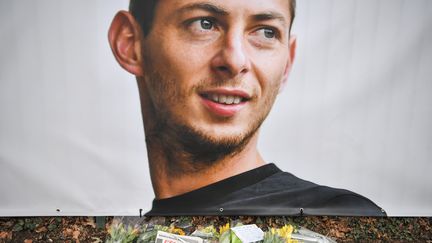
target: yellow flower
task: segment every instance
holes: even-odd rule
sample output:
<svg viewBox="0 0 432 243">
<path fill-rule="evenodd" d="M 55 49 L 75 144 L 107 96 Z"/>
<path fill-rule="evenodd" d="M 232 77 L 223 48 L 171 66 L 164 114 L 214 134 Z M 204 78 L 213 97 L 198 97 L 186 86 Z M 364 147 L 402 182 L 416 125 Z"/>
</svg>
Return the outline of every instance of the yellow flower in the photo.
<svg viewBox="0 0 432 243">
<path fill-rule="evenodd" d="M 287 243 L 298 243 L 298 241 L 296 240 L 291 239 L 291 235 L 294 230 L 294 227 L 291 225 L 284 225 L 283 227 L 278 229 L 272 228 L 270 230 L 271 234 L 280 236 L 281 237 L 285 239 Z"/>
<path fill-rule="evenodd" d="M 284 226 L 280 229 L 278 229 L 278 234 L 283 237 L 287 239 L 290 239 L 291 237 L 291 235 L 294 229 L 293 226 L 289 225 L 286 225 Z"/>
<path fill-rule="evenodd" d="M 185 233 L 182 229 L 176 228 L 172 227 L 174 228 L 172 228 L 168 231 L 170 231 L 170 233 L 180 235 L 185 235 Z"/>
<path fill-rule="evenodd" d="M 219 227 L 219 234 L 222 235 L 222 234 L 230 229 L 230 226 L 228 222 L 226 225 L 222 226 Z"/>
</svg>

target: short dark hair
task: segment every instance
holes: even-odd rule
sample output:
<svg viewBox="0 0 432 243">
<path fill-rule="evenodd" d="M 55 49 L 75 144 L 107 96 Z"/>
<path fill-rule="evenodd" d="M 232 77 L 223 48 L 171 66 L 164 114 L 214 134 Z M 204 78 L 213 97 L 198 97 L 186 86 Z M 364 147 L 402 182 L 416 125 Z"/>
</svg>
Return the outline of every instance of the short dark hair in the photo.
<svg viewBox="0 0 432 243">
<path fill-rule="evenodd" d="M 140 25 L 145 36 L 150 32 L 154 16 L 155 9 L 157 4 L 158 0 L 130 0 L 129 10 L 134 17 Z M 290 1 L 290 11 L 291 19 L 290 30 L 295 16 L 296 0 L 287 0 Z"/>
</svg>

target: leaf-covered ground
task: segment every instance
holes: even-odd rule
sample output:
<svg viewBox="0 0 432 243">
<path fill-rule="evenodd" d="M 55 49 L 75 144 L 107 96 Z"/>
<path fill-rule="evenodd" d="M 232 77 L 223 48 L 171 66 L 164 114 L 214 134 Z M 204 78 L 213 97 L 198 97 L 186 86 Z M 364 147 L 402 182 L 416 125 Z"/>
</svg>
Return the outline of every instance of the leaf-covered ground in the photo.
<svg viewBox="0 0 432 243">
<path fill-rule="evenodd" d="M 354 241 L 375 242 L 427 242 L 432 243 L 432 235 L 431 218 L 379 218 L 357 217 L 243 217 L 191 217 L 145 218 L 144 221 L 156 221 L 160 224 L 169 225 L 173 223 L 185 225 L 189 225 L 188 231 L 193 231 L 196 227 L 212 225 L 219 226 L 237 219 L 245 224 L 256 224 L 264 230 L 270 227 L 279 227 L 285 224 L 289 223 L 305 227 L 311 230 L 334 239 L 338 242 L 350 242 Z M 27 243 L 44 242 L 91 242 L 96 243 L 105 242 L 107 235 L 107 230 L 113 221 L 113 217 L 106 217 L 105 223 L 100 224 L 96 224 L 94 217 L 31 217 L 27 218 L 0 218 L 0 242 L 23 242 Z"/>
</svg>

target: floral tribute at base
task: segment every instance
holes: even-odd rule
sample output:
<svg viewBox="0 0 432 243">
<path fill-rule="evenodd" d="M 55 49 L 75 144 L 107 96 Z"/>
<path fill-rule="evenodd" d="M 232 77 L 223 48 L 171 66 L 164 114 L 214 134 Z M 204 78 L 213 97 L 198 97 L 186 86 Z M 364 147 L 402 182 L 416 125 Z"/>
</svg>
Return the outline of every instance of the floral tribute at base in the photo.
<svg viewBox="0 0 432 243">
<path fill-rule="evenodd" d="M 234 221 L 218 227 L 211 225 L 199 227 L 189 234 L 185 229 L 190 225 L 173 222 L 170 226 L 161 225 L 156 222 L 138 223 L 125 222 L 121 221 L 114 222 L 109 230 L 109 234 L 107 243 L 204 243 L 248 243 L 252 242 L 273 243 L 309 243 L 313 242 L 322 243 L 331 243 L 336 242 L 329 238 L 309 230 L 305 228 L 296 226 L 291 224 L 285 224 L 283 227 L 277 228 L 270 227 L 266 229 L 260 229 L 256 224 L 250 224 L 244 225 L 240 222 Z"/>
</svg>

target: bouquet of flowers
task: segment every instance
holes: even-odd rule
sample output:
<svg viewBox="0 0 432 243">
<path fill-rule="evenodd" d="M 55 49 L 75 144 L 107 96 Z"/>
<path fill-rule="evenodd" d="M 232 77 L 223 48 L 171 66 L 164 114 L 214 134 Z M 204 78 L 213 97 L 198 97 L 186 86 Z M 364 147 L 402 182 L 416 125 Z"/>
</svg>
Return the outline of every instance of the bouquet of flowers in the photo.
<svg viewBox="0 0 432 243">
<path fill-rule="evenodd" d="M 333 243 L 334 241 L 324 236 L 301 227 L 287 224 L 279 228 L 270 227 L 264 232 L 254 224 L 244 225 L 241 223 L 236 223 L 231 228 L 230 222 L 217 228 L 212 225 L 204 227 L 199 227 L 188 236 L 182 228 L 176 226 L 174 223 L 169 226 L 148 223 L 131 225 L 124 224 L 123 222 L 113 223 L 110 229 L 107 243 L 151 243 L 155 242 L 160 243 L 248 243 L 252 242 L 269 243 L 309 243 L 313 242 L 322 243 Z"/>
</svg>

